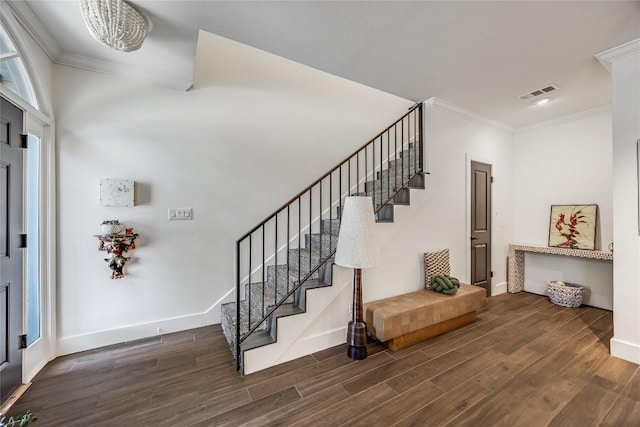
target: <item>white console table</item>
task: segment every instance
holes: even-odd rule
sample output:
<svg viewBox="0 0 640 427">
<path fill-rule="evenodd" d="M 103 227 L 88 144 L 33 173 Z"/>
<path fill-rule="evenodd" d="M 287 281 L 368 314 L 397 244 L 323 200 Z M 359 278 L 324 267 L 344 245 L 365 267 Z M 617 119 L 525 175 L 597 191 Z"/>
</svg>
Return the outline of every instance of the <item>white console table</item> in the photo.
<svg viewBox="0 0 640 427">
<path fill-rule="evenodd" d="M 613 261 L 613 253 L 608 251 L 587 250 L 542 246 L 518 244 L 510 244 L 508 254 L 508 293 L 517 293 L 524 290 L 525 252 L 567 256 L 592 259 Z"/>
</svg>

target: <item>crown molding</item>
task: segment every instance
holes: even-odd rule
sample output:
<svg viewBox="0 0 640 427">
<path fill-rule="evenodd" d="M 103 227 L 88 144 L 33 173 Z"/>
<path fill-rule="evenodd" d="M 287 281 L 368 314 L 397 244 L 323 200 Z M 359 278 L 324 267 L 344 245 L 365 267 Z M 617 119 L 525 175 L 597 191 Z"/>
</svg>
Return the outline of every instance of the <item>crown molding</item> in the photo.
<svg viewBox="0 0 640 427">
<path fill-rule="evenodd" d="M 433 97 L 424 102 L 426 104 L 439 107 L 462 116 L 492 127 L 513 132 L 514 128 L 504 123 L 491 119 L 487 118 L 450 102 L 437 97 Z"/>
<path fill-rule="evenodd" d="M 640 53 L 640 39 L 636 39 L 631 41 L 598 54 L 594 57 L 609 71 L 611 71 L 611 64 L 616 61 L 633 55 Z"/>
<path fill-rule="evenodd" d="M 589 118 L 600 115 L 611 113 L 611 105 L 603 105 L 605 106 L 596 107 L 591 109 L 569 114 L 548 120 L 516 128 L 514 132 L 516 134 L 520 134 L 566 123 Z"/>
<path fill-rule="evenodd" d="M 127 71 L 129 68 L 116 63 L 101 60 L 85 56 L 67 52 L 63 52 L 54 63 L 88 71 L 101 73 L 117 77 L 122 77 L 134 79 L 148 83 L 153 85 L 181 91 L 187 91 L 191 89 L 193 85 L 193 80 L 163 79 L 151 79 L 138 73 Z"/>
<path fill-rule="evenodd" d="M 61 48 L 39 18 L 35 14 L 27 3 L 23 1 L 8 0 L 6 3 L 10 10 L 11 14 L 15 20 L 43 50 L 51 60 L 55 62 L 57 58 L 62 52 Z"/>
</svg>

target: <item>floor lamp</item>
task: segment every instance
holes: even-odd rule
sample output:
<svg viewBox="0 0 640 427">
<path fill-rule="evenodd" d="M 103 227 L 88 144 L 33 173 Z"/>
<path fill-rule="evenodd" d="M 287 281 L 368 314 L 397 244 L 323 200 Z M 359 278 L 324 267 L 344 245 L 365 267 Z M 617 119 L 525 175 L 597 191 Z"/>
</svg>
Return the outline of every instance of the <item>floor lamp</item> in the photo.
<svg viewBox="0 0 640 427">
<path fill-rule="evenodd" d="M 336 252 L 335 263 L 341 266 L 355 269 L 354 274 L 355 278 L 353 292 L 353 319 L 349 322 L 347 332 L 348 356 L 355 360 L 361 360 L 367 357 L 367 346 L 366 324 L 363 319 L 362 296 L 362 269 L 375 267 L 380 264 L 380 254 L 375 231 L 375 220 L 372 201 L 372 197 L 347 197 L 344 203 Z"/>
</svg>

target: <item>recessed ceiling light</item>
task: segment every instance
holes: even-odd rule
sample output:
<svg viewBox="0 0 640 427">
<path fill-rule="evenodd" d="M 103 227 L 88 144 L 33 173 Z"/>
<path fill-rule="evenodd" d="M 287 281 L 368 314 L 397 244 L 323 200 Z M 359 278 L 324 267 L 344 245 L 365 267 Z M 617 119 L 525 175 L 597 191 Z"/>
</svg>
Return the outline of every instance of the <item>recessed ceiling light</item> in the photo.
<svg viewBox="0 0 640 427">
<path fill-rule="evenodd" d="M 547 103 L 551 101 L 551 98 L 547 97 L 543 98 L 541 98 L 536 100 L 532 102 L 532 105 L 542 105 Z"/>
</svg>

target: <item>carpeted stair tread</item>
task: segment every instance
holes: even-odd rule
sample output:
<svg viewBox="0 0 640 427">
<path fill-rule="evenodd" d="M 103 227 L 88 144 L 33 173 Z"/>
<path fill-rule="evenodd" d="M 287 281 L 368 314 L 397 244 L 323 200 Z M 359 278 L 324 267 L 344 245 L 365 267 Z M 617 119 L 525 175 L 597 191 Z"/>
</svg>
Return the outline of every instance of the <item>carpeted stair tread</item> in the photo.
<svg viewBox="0 0 640 427">
<path fill-rule="evenodd" d="M 256 331 L 246 338 L 241 344 L 241 350 L 245 351 L 267 345 L 268 345 L 273 343 L 277 341 L 266 331 Z"/>
<path fill-rule="evenodd" d="M 235 302 L 223 304 L 222 309 L 223 317 L 222 321 L 223 327 L 223 331 L 235 357 L 235 330 L 236 324 L 235 320 L 236 314 Z M 264 324 L 243 341 L 241 345 L 243 351 L 272 343 L 276 341 L 266 329 L 266 321 Z M 273 313 L 273 317 L 276 319 L 283 317 L 304 313 L 304 310 L 295 304 L 290 303 L 279 306 Z M 243 335 L 249 330 L 247 322 L 243 322 L 240 333 Z M 304 288 L 321 287 L 311 283 Z M 273 306 L 269 306 L 266 310 L 270 310 Z"/>
<path fill-rule="evenodd" d="M 262 306 L 263 298 L 266 306 L 272 305 L 283 299 L 289 291 L 285 283 L 280 283 L 277 289 L 277 296 L 276 293 L 276 285 L 272 282 L 267 282 L 263 284 L 261 283 L 256 283 L 249 285 L 245 283 L 245 295 L 243 301 L 248 302 L 250 289 L 251 301 L 252 305 Z M 292 302 L 293 298 L 289 301 Z"/>
<path fill-rule="evenodd" d="M 304 290 L 320 288 L 331 286 L 331 284 L 320 280 L 308 280 L 301 285 L 302 290 Z"/>
<path fill-rule="evenodd" d="M 283 304 L 274 311 L 274 317 L 277 318 L 304 313 L 306 311 L 301 308 L 295 304 Z"/>
</svg>

